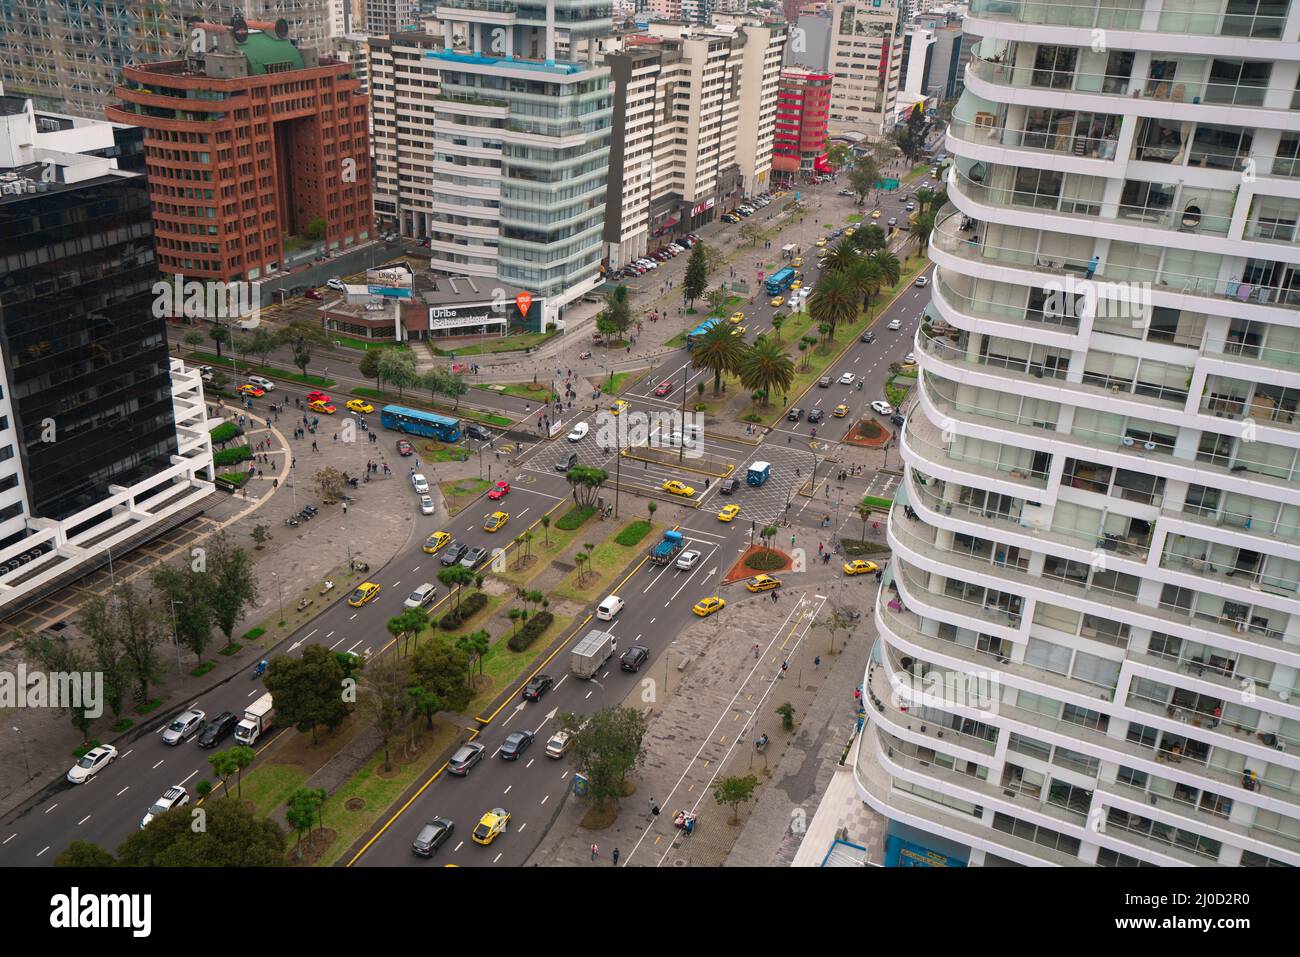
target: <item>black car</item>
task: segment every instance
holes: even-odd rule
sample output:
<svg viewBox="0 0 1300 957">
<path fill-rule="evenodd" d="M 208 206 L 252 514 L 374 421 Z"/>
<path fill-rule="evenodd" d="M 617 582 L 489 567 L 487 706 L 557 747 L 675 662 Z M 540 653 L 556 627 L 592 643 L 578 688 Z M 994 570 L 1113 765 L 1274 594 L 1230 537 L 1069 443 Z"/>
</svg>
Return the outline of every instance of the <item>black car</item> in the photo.
<svg viewBox="0 0 1300 957">
<path fill-rule="evenodd" d="M 547 675 L 543 674 L 535 677 L 524 687 L 522 695 L 524 699 L 535 701 L 539 700 L 554 684 L 553 679 Z"/>
<path fill-rule="evenodd" d="M 808 414 L 807 420 L 811 425 L 821 421 L 824 417 L 824 412 L 820 409 L 812 409 Z"/>
<path fill-rule="evenodd" d="M 467 775 L 470 769 L 481 760 L 483 753 L 485 749 L 483 745 L 475 743 L 468 743 L 461 746 L 453 755 L 449 761 L 447 768 L 449 773 L 460 776 Z"/>
<path fill-rule="evenodd" d="M 796 422 L 800 421 L 803 416 L 804 412 L 801 408 L 795 407 L 790 409 L 787 415 L 787 421 Z"/>
<path fill-rule="evenodd" d="M 860 339 L 860 342 L 869 344 L 875 341 L 875 333 L 869 330 L 863 333 Z"/>
<path fill-rule="evenodd" d="M 442 817 L 437 817 L 423 826 L 412 845 L 412 849 L 415 854 L 422 857 L 431 857 L 451 835 L 454 829 L 454 822 Z"/>
<path fill-rule="evenodd" d="M 510 734 L 502 745 L 499 753 L 502 760 L 516 760 L 531 744 L 535 738 L 532 731 L 519 731 Z"/>
<path fill-rule="evenodd" d="M 466 552 L 460 563 L 463 566 L 472 569 L 478 568 L 486 559 L 489 553 L 487 547 L 475 546 Z"/>
<path fill-rule="evenodd" d="M 445 547 L 444 553 L 441 558 L 441 564 L 444 566 L 450 566 L 458 564 L 468 550 L 467 545 L 454 539 L 450 544 Z"/>
<path fill-rule="evenodd" d="M 905 417 L 899 413 L 894 413 L 890 419 L 891 423 L 901 428 L 905 423 Z"/>
<path fill-rule="evenodd" d="M 223 712 L 205 725 L 198 737 L 198 744 L 201 748 L 208 749 L 213 748 L 234 731 L 240 717 L 232 712 Z"/>
<path fill-rule="evenodd" d="M 490 441 L 493 437 L 491 432 L 482 426 L 475 424 L 470 424 L 465 427 L 465 434 L 470 437 L 482 441 Z"/>
<path fill-rule="evenodd" d="M 572 452 L 567 457 L 563 458 L 556 462 L 555 467 L 556 471 L 562 472 L 566 472 L 575 467 L 578 461 L 578 452 Z"/>
<path fill-rule="evenodd" d="M 620 661 L 622 670 L 630 672 L 637 672 L 642 664 L 648 659 L 649 651 L 645 646 L 631 645 L 622 655 Z"/>
<path fill-rule="evenodd" d="M 740 483 L 738 479 L 731 477 L 722 480 L 719 489 L 720 495 L 731 495 L 740 487 Z"/>
</svg>

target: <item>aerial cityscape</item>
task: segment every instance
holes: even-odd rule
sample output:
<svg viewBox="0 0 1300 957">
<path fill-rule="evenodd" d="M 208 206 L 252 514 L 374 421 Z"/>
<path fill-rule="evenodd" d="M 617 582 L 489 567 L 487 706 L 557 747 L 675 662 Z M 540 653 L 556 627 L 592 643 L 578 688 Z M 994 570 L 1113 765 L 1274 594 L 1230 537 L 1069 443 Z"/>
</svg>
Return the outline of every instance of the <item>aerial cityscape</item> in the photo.
<svg viewBox="0 0 1300 957">
<path fill-rule="evenodd" d="M 0 30 L 0 867 L 1258 868 L 1300 865 L 1300 12 L 1282 0 L 16 0 Z"/>
</svg>

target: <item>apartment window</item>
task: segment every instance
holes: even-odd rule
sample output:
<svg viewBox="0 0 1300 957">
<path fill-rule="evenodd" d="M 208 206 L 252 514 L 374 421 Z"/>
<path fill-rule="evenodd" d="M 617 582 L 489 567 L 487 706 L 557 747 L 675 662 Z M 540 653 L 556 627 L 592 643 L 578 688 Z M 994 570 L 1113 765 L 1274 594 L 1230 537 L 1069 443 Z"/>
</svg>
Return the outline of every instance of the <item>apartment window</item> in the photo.
<svg viewBox="0 0 1300 957">
<path fill-rule="evenodd" d="M 1091 804 L 1093 791 L 1089 790 L 1059 780 L 1053 779 L 1049 785 L 1047 803 L 1063 808 L 1073 813 L 1083 816 L 1087 814 Z"/>
<path fill-rule="evenodd" d="M 1264 61 L 1254 61 L 1215 58 L 1211 63 L 1210 81 L 1206 88 L 1205 103 L 1226 103 L 1236 105 L 1262 105 L 1271 72 L 1271 63 Z"/>
<path fill-rule="evenodd" d="M 1080 651 L 1075 653 L 1075 658 L 1071 676 L 1076 680 L 1111 691 L 1115 688 L 1121 664 Z"/>
<path fill-rule="evenodd" d="M 1031 82 L 1035 86 L 1057 89 L 1067 89 L 1071 87 L 1076 67 L 1078 52 L 1078 48 L 1049 45 L 1040 45 L 1035 52 L 1035 59 Z"/>
<path fill-rule="evenodd" d="M 1098 731 L 1104 732 L 1108 729 L 1109 716 L 1105 714 L 1078 706 L 1066 704 L 1062 713 L 1062 719 L 1069 722 Z"/>
<path fill-rule="evenodd" d="M 1197 125 L 1190 149 L 1189 164 L 1221 169 L 1238 169 L 1251 150 L 1252 134 L 1242 128 L 1203 123 Z"/>
<path fill-rule="evenodd" d="M 1176 184 L 1161 184 L 1129 180 L 1125 182 L 1120 201 L 1118 212 L 1121 217 L 1159 223 L 1165 222 L 1173 205 L 1177 188 Z"/>
<path fill-rule="evenodd" d="M 1117 773 L 1117 779 L 1119 782 L 1139 789 L 1146 790 L 1149 778 L 1148 773 L 1124 766 L 1120 766 Z"/>
<path fill-rule="evenodd" d="M 1047 743 L 1012 733 L 1008 740 L 1008 749 L 1012 751 L 1044 761 L 1049 759 L 1051 752 L 1051 746 Z"/>
<path fill-rule="evenodd" d="M 999 812 L 994 815 L 993 825 L 994 829 L 1010 834 L 1022 839 L 1071 855 L 1078 855 L 1080 843 L 1077 839 L 1069 837 L 1053 830 L 1016 819 L 1008 815 Z"/>
<path fill-rule="evenodd" d="M 1126 741 L 1154 750 L 1159 736 L 1158 729 L 1136 723 L 1130 723 L 1126 733 Z"/>
</svg>

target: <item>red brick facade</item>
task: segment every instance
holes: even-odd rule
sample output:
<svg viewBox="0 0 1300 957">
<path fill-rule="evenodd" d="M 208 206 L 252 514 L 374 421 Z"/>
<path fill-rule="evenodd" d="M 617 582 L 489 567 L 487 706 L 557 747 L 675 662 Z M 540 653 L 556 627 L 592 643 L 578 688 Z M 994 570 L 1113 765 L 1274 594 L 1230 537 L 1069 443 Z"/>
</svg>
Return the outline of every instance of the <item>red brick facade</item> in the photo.
<svg viewBox="0 0 1300 957">
<path fill-rule="evenodd" d="M 814 73 L 798 69 L 787 69 L 782 72 L 779 83 L 773 158 L 773 171 L 796 176 L 802 168 L 806 172 L 811 170 L 813 158 L 825 152 L 827 139 L 829 110 L 833 78 L 832 74 Z"/>
</svg>

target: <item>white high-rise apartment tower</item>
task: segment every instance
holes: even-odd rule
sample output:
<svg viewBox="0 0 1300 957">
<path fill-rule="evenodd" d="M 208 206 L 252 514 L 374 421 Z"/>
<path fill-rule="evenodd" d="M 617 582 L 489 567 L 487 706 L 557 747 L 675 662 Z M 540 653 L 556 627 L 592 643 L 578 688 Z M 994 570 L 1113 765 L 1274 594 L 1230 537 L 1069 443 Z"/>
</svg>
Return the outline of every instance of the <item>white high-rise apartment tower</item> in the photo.
<svg viewBox="0 0 1300 957">
<path fill-rule="evenodd" d="M 1036 3 L 974 0 L 966 27 L 979 37 L 945 144 L 954 159 L 930 244 L 933 299 L 914 343 L 921 374 L 899 445 L 906 471 L 888 521 L 893 555 L 875 613 L 879 633 L 865 687 L 868 720 L 855 765 L 861 796 L 902 830 L 975 865 L 1252 866 L 1300 864 L 1300 248 L 1296 244 L 1300 209 L 1300 8 L 1286 0 L 1102 0 Z"/>
</svg>

